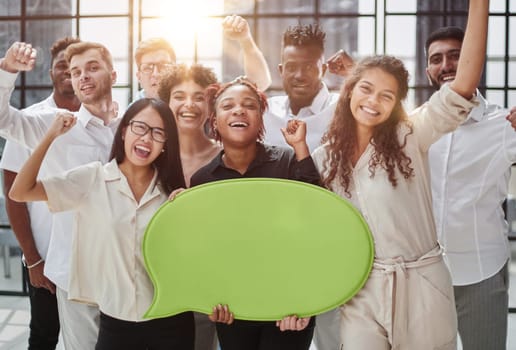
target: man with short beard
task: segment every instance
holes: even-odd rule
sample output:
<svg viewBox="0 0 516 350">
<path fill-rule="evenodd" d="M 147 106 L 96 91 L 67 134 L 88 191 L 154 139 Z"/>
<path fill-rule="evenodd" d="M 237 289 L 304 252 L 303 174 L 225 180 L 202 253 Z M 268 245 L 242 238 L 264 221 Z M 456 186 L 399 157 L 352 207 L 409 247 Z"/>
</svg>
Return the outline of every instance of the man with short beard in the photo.
<svg viewBox="0 0 516 350">
<path fill-rule="evenodd" d="M 47 154 L 41 170 L 48 176 L 56 175 L 80 165 L 95 161 L 108 162 L 114 135 L 120 120 L 117 116 L 116 104 L 112 99 L 111 87 L 115 83 L 116 77 L 110 52 L 101 44 L 89 42 L 79 42 L 68 46 L 64 55 L 70 70 L 72 87 L 81 104 L 79 110 L 75 113 L 77 120 L 75 127 L 56 141 Z M 76 350 L 94 350 L 97 339 L 100 312 L 97 307 L 68 300 L 68 281 L 70 272 L 73 212 L 53 214 L 52 231 L 44 268 L 45 276 L 55 284 L 61 329 L 65 348 Z M 29 71 L 35 66 L 36 52 L 29 43 L 16 42 L 7 51 L 4 57 L 0 59 L 0 134 L 9 140 L 13 140 L 31 149 L 36 147 L 55 118 L 57 110 L 50 110 L 34 112 L 20 111 L 9 106 L 9 100 L 19 71 Z M 34 268 L 43 261 L 31 263 L 28 268 Z"/>
<path fill-rule="evenodd" d="M 477 92 L 480 104 L 471 111 L 467 120 L 455 131 L 445 135 L 431 146 L 429 153 L 434 214 L 439 239 L 445 250 L 444 258 L 450 270 L 453 282 L 458 321 L 458 328 L 464 350 L 484 349 L 499 350 L 506 348 L 508 303 L 508 262 L 510 255 L 508 237 L 508 227 L 501 204 L 507 196 L 511 165 L 516 161 L 516 134 L 507 120 L 508 110 L 488 102 Z M 426 41 L 427 65 L 426 71 L 430 84 L 438 90 L 445 84 L 454 80 L 464 36 L 463 30 L 456 27 L 445 27 L 432 32 Z"/>
<path fill-rule="evenodd" d="M 23 277 L 28 285 L 31 317 L 30 324 L 29 345 L 28 349 L 39 350 L 55 349 L 58 341 L 60 327 L 55 289 L 55 285 L 43 274 L 46 256 L 50 239 L 52 217 L 45 203 L 41 202 L 25 203 L 17 203 L 5 196 L 7 214 L 12 228 L 22 250 L 25 264 Z M 69 111 L 77 111 L 80 106 L 80 102 L 75 95 L 71 83 L 68 63 L 64 57 L 65 50 L 69 45 L 81 41 L 76 38 L 66 37 L 55 41 L 50 50 L 51 58 L 49 74 L 53 85 L 53 92 L 48 98 L 25 109 L 26 112 L 32 112 L 50 110 L 57 108 L 65 109 Z M 5 145 L 0 163 L 0 167 L 3 171 L 4 193 L 8 193 L 18 172 L 30 155 L 30 151 L 14 142 L 8 140 Z"/>
</svg>

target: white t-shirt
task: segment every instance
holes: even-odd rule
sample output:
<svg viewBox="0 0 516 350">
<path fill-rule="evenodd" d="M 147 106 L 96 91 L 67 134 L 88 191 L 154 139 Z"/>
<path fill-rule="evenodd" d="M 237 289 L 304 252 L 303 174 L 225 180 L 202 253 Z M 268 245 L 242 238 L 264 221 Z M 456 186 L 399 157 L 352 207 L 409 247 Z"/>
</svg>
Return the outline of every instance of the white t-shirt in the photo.
<svg viewBox="0 0 516 350">
<path fill-rule="evenodd" d="M 314 151 L 321 143 L 321 139 L 325 133 L 332 119 L 339 96 L 339 93 L 330 93 L 326 85 L 324 83 L 310 106 L 305 107 L 300 110 L 297 115 L 293 115 L 291 110 L 288 96 L 273 96 L 268 99 L 268 108 L 264 115 L 265 134 L 264 143 L 277 146 L 290 147 L 285 141 L 280 129 L 286 127 L 288 120 L 295 119 L 303 120 L 306 124 L 307 128 L 307 134 L 306 139 L 310 152 Z"/>
</svg>

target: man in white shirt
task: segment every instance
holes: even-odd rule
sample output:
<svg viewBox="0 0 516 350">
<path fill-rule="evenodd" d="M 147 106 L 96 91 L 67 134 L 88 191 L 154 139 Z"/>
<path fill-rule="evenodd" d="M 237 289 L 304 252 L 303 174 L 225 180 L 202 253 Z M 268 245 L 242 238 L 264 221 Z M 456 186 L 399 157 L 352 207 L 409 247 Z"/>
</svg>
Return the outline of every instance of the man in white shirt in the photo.
<svg viewBox="0 0 516 350">
<path fill-rule="evenodd" d="M 324 44 L 326 33 L 317 25 L 297 25 L 289 28 L 283 33 L 281 62 L 278 67 L 286 95 L 269 97 L 268 102 L 268 108 L 264 115 L 265 137 L 263 141 L 267 144 L 288 147 L 281 132 L 281 128 L 285 128 L 289 120 L 298 118 L 306 123 L 307 132 L 306 139 L 310 152 L 319 146 L 334 113 L 339 94 L 330 92 L 323 80 L 324 74 L 328 68 L 333 73 L 346 76 L 353 63 L 352 59 L 340 49 L 327 63 L 324 57 Z M 341 343 L 340 338 L 340 313 L 335 309 L 317 316 L 313 342 L 319 350 L 329 350 L 338 349 Z"/>
<path fill-rule="evenodd" d="M 479 95 L 480 104 L 472 110 L 467 120 L 455 131 L 444 136 L 430 148 L 429 155 L 431 172 L 434 215 L 439 239 L 445 250 L 444 256 L 452 276 L 458 319 L 458 328 L 464 350 L 481 349 L 497 350 L 506 348 L 508 302 L 508 274 L 507 265 L 509 257 L 508 226 L 504 218 L 502 203 L 507 195 L 511 164 L 516 162 L 516 134 L 507 120 L 508 110 L 492 104 Z M 426 40 L 427 66 L 427 75 L 430 82 L 436 89 L 455 78 L 464 34 L 461 28 L 447 27 L 434 31 Z"/>
<path fill-rule="evenodd" d="M 113 68 L 111 54 L 102 44 L 82 42 L 70 45 L 65 52 L 65 58 L 69 65 L 73 90 L 82 104 L 76 115 L 78 119 L 76 126 L 52 145 L 45 159 L 42 170 L 47 175 L 58 174 L 77 166 L 94 161 L 100 161 L 104 163 L 108 161 L 114 134 L 121 118 L 116 118 L 116 105 L 112 100 L 111 88 L 116 79 L 116 73 Z M 44 273 L 56 286 L 60 322 L 65 348 L 76 350 L 90 350 L 95 347 L 98 331 L 99 312 L 98 307 L 69 301 L 67 297 L 72 237 L 72 212 L 54 214 L 52 224 L 52 232 L 44 268 Z M 9 100 L 18 72 L 31 70 L 35 63 L 36 53 L 29 43 L 16 42 L 7 51 L 4 57 L 0 59 L 0 135 L 9 140 L 13 140 L 31 149 L 35 148 L 54 119 L 56 111 L 25 112 L 17 110 L 9 106 Z"/>
<path fill-rule="evenodd" d="M 324 58 L 324 41 L 326 35 L 318 25 L 297 25 L 289 28 L 283 33 L 281 61 L 278 67 L 286 95 L 269 97 L 268 102 L 268 108 L 264 116 L 264 123 L 266 132 L 264 142 L 268 144 L 288 147 L 280 130 L 286 126 L 288 120 L 299 118 L 305 122 L 307 127 L 307 143 L 311 152 L 321 144 L 321 140 L 333 116 L 339 94 L 330 92 L 322 79 L 328 67 L 332 73 L 345 76 L 352 65 L 352 59 L 341 50 L 328 61 L 329 68 Z"/>
<path fill-rule="evenodd" d="M 30 155 L 30 151 L 15 142 L 7 141 L 5 145 L 0 163 L 0 167 L 3 171 L 4 189 L 7 213 L 14 233 L 24 254 L 25 268 L 26 272 L 24 276 L 28 285 L 31 315 L 29 341 L 29 349 L 45 350 L 56 348 L 60 329 L 57 304 L 55 293 L 55 286 L 43 273 L 50 239 L 52 218 L 45 203 L 41 202 L 25 203 L 18 203 L 9 199 L 7 195 L 18 172 Z M 65 37 L 54 42 L 51 48 L 50 76 L 53 86 L 53 92 L 48 98 L 25 109 L 28 113 L 62 108 L 71 111 L 77 111 L 80 106 L 80 102 L 75 95 L 71 83 L 68 64 L 64 57 L 65 50 L 69 45 L 81 41 L 76 38 Z"/>
<path fill-rule="evenodd" d="M 145 97 L 158 99 L 159 76 L 162 71 L 173 66 L 176 62 L 176 57 L 175 52 L 171 45 L 164 38 L 150 38 L 140 42 L 134 53 L 134 57 L 137 68 L 136 76 L 142 88 L 138 93 L 137 99 L 143 98 Z"/>
</svg>

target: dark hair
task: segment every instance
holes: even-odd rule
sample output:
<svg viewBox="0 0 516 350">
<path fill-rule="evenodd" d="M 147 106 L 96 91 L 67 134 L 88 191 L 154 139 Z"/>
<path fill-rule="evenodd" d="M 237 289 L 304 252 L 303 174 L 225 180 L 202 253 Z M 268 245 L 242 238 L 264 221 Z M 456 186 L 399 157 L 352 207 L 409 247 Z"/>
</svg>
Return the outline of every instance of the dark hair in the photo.
<svg viewBox="0 0 516 350">
<path fill-rule="evenodd" d="M 51 65 L 52 67 L 54 61 L 60 52 L 64 50 L 69 46 L 72 44 L 80 42 L 80 38 L 70 37 L 65 37 L 55 41 L 50 49 L 51 57 Z"/>
<path fill-rule="evenodd" d="M 65 58 L 69 64 L 73 56 L 81 54 L 90 49 L 94 49 L 98 50 L 101 55 L 102 59 L 107 63 L 109 68 L 113 70 L 113 62 L 111 54 L 107 48 L 103 45 L 99 43 L 91 42 L 81 42 L 83 41 L 72 44 L 66 48 L 65 54 Z"/>
<path fill-rule="evenodd" d="M 158 94 L 160 99 L 168 103 L 170 102 L 170 94 L 172 89 L 183 82 L 191 80 L 203 88 L 205 88 L 217 82 L 217 78 L 212 69 L 199 64 L 195 64 L 188 66 L 185 64 L 176 64 L 171 68 L 164 71 L 160 76 Z"/>
<path fill-rule="evenodd" d="M 240 76 L 230 82 L 222 84 L 215 83 L 207 87 L 205 94 L 207 99 L 209 118 L 212 134 L 217 141 L 221 141 L 220 136 L 214 126 L 214 122 L 216 118 L 216 103 L 219 97 L 222 95 L 224 91 L 233 86 L 238 85 L 242 85 L 248 87 L 256 96 L 260 109 L 259 113 L 262 119 L 262 124 L 258 136 L 258 141 L 262 141 L 265 133 L 265 129 L 263 123 L 263 114 L 268 107 L 266 95 L 258 89 L 255 83 L 254 83 L 244 76 Z"/>
<path fill-rule="evenodd" d="M 176 55 L 174 50 L 168 41 L 163 38 L 156 37 L 158 38 L 151 38 L 141 41 L 135 51 L 134 58 L 135 56 L 135 61 L 138 67 L 140 66 L 141 62 L 142 56 L 148 53 L 160 50 L 166 50 L 170 57 L 172 62 L 175 63 L 176 59 Z"/>
<path fill-rule="evenodd" d="M 163 152 L 154 160 L 153 164 L 156 168 L 158 172 L 158 179 L 165 193 L 169 194 L 175 189 L 181 187 L 186 187 L 181 163 L 178 136 L 178 132 L 175 120 L 171 111 L 167 104 L 160 100 L 149 98 L 143 98 L 131 104 L 125 113 L 115 134 L 111 152 L 110 159 L 115 159 L 120 164 L 125 158 L 125 153 L 123 135 L 124 131 L 128 126 L 130 121 L 139 113 L 147 107 L 154 109 L 160 116 L 163 122 L 167 139 L 164 145 Z"/>
<path fill-rule="evenodd" d="M 464 31 L 458 27 L 450 26 L 448 27 L 443 27 L 436 30 L 431 33 L 428 37 L 425 43 L 425 52 L 428 56 L 428 50 L 430 45 L 435 41 L 449 39 L 454 39 L 462 43 L 464 38 Z"/>
<path fill-rule="evenodd" d="M 320 52 L 324 52 L 324 43 L 326 35 L 322 28 L 317 24 L 303 25 L 299 24 L 297 25 L 288 27 L 283 36 L 282 44 L 282 48 L 285 48 L 287 46 L 312 46 L 316 47 L 322 51 Z"/>
<path fill-rule="evenodd" d="M 401 60 L 391 56 L 379 55 L 366 58 L 357 63 L 347 79 L 341 90 L 334 115 L 323 141 L 327 142 L 328 157 L 324 164 L 323 175 L 323 185 L 331 189 L 331 182 L 337 178 L 349 197 L 350 193 L 349 189 L 352 175 L 351 159 L 356 150 L 357 136 L 356 122 L 350 108 L 351 94 L 355 86 L 366 71 L 377 67 L 395 78 L 398 84 L 398 93 L 396 97 L 396 103 L 391 114 L 386 121 L 375 127 L 371 141 L 374 148 L 369 164 L 370 176 L 374 176 L 376 167 L 380 166 L 387 172 L 389 180 L 394 188 L 398 183 L 394 172 L 397 167 L 405 179 L 414 175 L 414 171 L 411 167 L 411 159 L 404 152 L 407 136 L 413 132 L 402 104 L 407 95 L 409 75 Z M 409 129 L 403 140 L 398 137 L 398 130 L 400 123 L 405 123 Z"/>
</svg>

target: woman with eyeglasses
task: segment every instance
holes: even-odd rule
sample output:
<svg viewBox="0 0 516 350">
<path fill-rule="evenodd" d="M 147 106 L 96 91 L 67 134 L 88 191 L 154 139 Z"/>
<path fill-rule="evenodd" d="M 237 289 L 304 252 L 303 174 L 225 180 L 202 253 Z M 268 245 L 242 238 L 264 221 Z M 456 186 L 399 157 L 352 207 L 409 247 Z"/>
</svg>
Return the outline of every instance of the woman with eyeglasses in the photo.
<svg viewBox="0 0 516 350">
<path fill-rule="evenodd" d="M 56 138 L 73 127 L 76 121 L 73 115 L 66 113 L 59 113 L 45 137 L 19 173 L 10 193 L 11 198 L 17 201 L 46 201 L 52 212 L 74 211 L 74 236 L 69 297 L 76 301 L 97 304 L 101 312 L 97 350 L 130 349 L 193 349 L 194 339 L 194 324 L 192 312 L 186 312 L 175 316 L 152 320 L 143 320 L 143 315 L 150 305 L 153 297 L 153 286 L 144 266 L 141 246 L 144 231 L 151 217 L 174 189 L 185 186 L 180 158 L 177 128 L 171 111 L 165 103 L 154 99 L 141 99 L 130 106 L 123 117 L 114 139 L 110 162 L 104 165 L 99 162 L 90 163 L 71 170 L 62 175 L 37 181 L 36 177 L 45 154 Z"/>
</svg>

